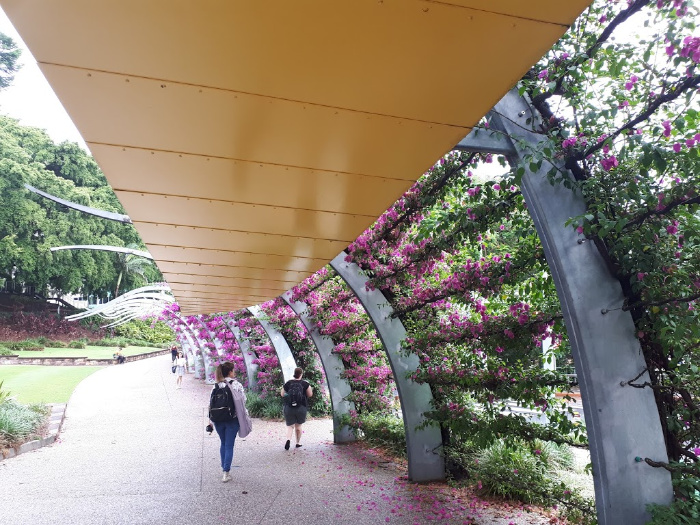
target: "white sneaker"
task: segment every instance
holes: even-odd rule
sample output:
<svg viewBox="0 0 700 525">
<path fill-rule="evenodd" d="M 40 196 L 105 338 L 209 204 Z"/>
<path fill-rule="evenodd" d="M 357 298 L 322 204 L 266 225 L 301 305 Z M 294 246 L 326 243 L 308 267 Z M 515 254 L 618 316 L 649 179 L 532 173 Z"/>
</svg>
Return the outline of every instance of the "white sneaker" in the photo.
<svg viewBox="0 0 700 525">
<path fill-rule="evenodd" d="M 225 482 L 223 483 L 230 481 L 232 478 L 229 472 L 223 472 L 222 482 Z"/>
</svg>

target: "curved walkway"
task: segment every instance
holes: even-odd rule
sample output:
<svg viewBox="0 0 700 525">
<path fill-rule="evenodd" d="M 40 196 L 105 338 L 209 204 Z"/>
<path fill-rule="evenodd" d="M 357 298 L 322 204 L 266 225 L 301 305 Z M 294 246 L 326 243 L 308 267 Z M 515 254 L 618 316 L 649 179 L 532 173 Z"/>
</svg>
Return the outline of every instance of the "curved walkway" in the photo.
<svg viewBox="0 0 700 525">
<path fill-rule="evenodd" d="M 392 467 L 381 468 L 380 459 L 356 446 L 333 445 L 331 420 L 317 420 L 307 423 L 302 448 L 286 452 L 283 448 L 283 424 L 254 420 L 254 432 L 245 440 L 237 440 L 231 482 L 222 484 L 218 456 L 218 437 L 204 433 L 209 387 L 187 376 L 182 389 L 176 389 L 168 355 L 100 370 L 80 383 L 70 400 L 61 434 L 55 445 L 0 462 L 0 524 L 155 524 L 178 525 L 239 523 L 287 524 L 291 521 L 308 524 L 346 523 L 356 525 L 381 523 L 414 524 L 433 523 L 472 523 L 468 517 L 477 517 L 475 523 L 500 525 L 542 523 L 541 516 L 496 512 L 472 501 L 462 501 L 431 491 L 430 487 L 407 484 Z"/>
</svg>

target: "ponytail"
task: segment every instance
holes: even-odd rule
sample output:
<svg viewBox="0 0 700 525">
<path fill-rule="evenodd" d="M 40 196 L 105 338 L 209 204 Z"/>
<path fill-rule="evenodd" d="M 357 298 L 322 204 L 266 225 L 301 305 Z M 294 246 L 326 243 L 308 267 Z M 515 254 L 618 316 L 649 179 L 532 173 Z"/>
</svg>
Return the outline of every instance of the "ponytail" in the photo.
<svg viewBox="0 0 700 525">
<path fill-rule="evenodd" d="M 225 380 L 234 369 L 234 364 L 228 361 L 217 366 L 215 372 L 215 376 L 216 382 L 224 382 Z"/>
</svg>

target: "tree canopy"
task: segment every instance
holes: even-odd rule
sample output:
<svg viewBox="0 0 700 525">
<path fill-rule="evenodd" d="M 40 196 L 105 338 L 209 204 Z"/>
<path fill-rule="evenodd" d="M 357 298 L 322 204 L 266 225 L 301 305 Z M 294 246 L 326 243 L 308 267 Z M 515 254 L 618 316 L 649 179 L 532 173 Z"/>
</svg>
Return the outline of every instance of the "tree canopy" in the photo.
<svg viewBox="0 0 700 525">
<path fill-rule="evenodd" d="M 0 90 L 9 87 L 14 79 L 14 75 L 20 68 L 18 61 L 21 54 L 21 49 L 19 49 L 13 39 L 3 33 L 0 33 Z"/>
<path fill-rule="evenodd" d="M 88 244 L 144 247 L 133 226 L 86 215 L 74 210 L 66 209 L 25 189 L 25 183 L 64 199 L 88 206 L 118 213 L 125 212 L 93 158 L 75 143 L 65 142 L 56 145 L 43 130 L 20 125 L 15 119 L 0 115 L 0 276 L 16 284 L 34 288 L 40 294 L 49 288 L 61 292 L 88 292 L 102 297 L 115 293 L 124 262 L 114 253 L 98 251 L 68 251 L 50 252 L 50 247 L 63 245 Z M 154 264 L 139 265 L 139 272 L 124 271 L 120 285 L 123 290 L 163 279 Z"/>
</svg>

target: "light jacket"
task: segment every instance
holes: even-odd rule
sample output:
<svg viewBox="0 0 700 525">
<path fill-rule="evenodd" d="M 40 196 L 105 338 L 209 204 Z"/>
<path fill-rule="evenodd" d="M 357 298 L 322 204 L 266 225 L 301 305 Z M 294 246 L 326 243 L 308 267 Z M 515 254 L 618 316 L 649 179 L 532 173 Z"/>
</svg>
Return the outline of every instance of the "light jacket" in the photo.
<svg viewBox="0 0 700 525">
<path fill-rule="evenodd" d="M 242 384 L 236 380 L 226 381 L 226 383 L 232 393 L 234 405 L 239 424 L 238 437 L 245 438 L 252 430 L 252 421 L 246 407 L 246 396 Z"/>
</svg>

